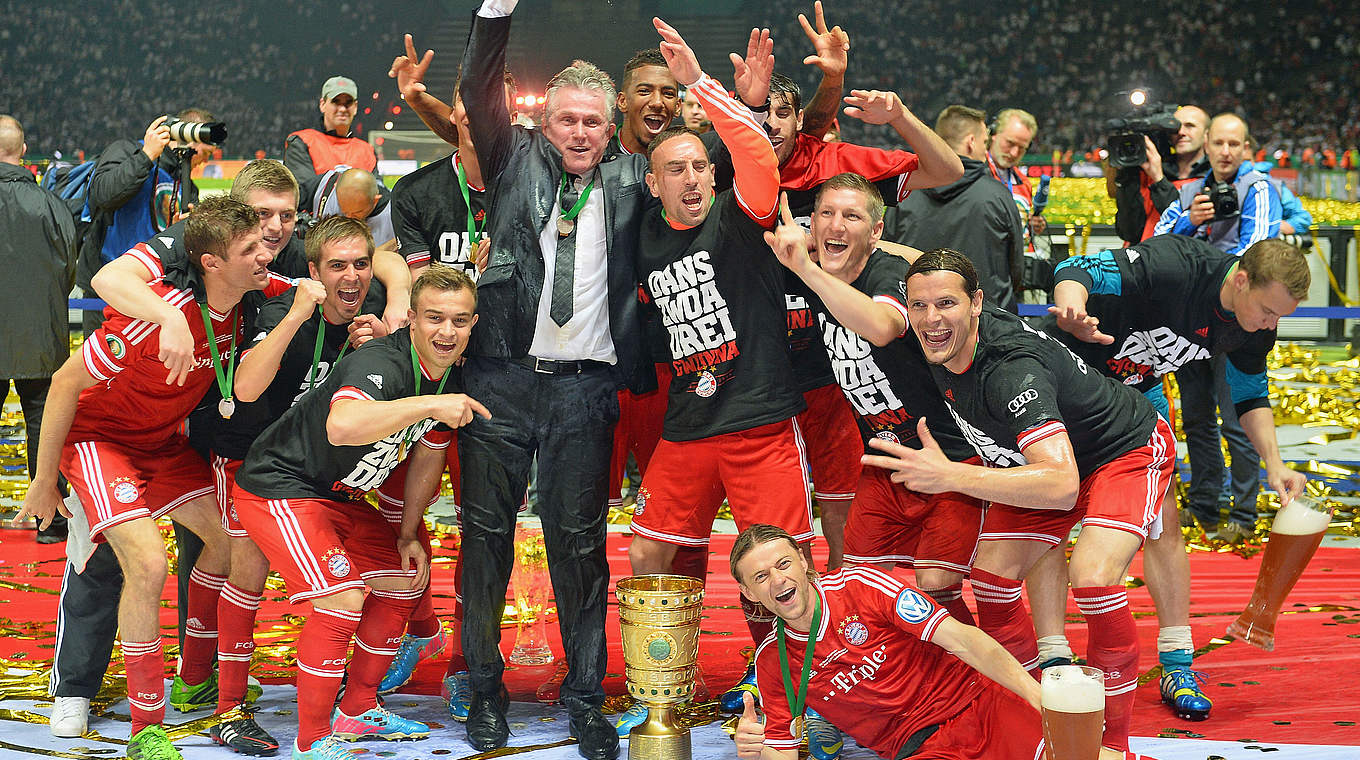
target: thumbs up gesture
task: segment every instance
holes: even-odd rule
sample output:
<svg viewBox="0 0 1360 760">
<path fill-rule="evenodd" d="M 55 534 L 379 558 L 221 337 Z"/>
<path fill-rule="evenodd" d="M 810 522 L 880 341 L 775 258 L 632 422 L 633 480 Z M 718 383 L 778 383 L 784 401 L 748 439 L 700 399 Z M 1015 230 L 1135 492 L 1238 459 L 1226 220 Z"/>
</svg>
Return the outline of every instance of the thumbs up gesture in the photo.
<svg viewBox="0 0 1360 760">
<path fill-rule="evenodd" d="M 734 735 L 738 756 L 744 760 L 757 760 L 762 756 L 765 734 L 763 721 L 756 711 L 753 698 L 750 692 L 743 693 L 744 710 L 739 721 Z"/>
<path fill-rule="evenodd" d="M 921 449 L 912 449 L 897 443 L 877 438 L 870 439 L 869 446 L 884 452 L 884 455 L 866 455 L 862 457 L 862 464 L 879 467 L 893 471 L 890 478 L 893 482 L 901 483 L 917 493 L 933 494 L 959 490 L 952 483 L 952 476 L 958 465 L 947 458 L 927 427 L 926 418 L 921 417 L 917 425 L 918 437 L 922 445 Z"/>
</svg>

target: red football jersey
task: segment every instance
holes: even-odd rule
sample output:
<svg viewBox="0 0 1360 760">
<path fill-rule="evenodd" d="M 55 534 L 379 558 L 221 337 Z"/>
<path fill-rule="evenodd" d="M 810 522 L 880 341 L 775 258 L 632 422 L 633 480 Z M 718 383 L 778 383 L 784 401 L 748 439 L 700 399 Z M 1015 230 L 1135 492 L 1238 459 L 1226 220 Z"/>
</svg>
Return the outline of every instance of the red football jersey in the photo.
<svg viewBox="0 0 1360 760">
<path fill-rule="evenodd" d="M 806 704 L 858 742 L 883 757 L 893 757 L 910 736 L 921 728 L 942 722 L 964 710 L 983 690 L 984 677 L 941 647 L 929 642 L 940 624 L 950 616 L 941 606 L 894 574 L 868 566 L 847 566 L 816 581 L 823 612 L 816 639 Z M 782 674 L 776 634 L 771 633 L 759 647 L 755 658 L 757 680 L 765 713 L 765 744 L 780 750 L 796 749 L 801 743 L 792 736 L 792 722 Z M 791 682 L 797 689 L 808 636 L 787 627 L 786 642 Z"/>
</svg>

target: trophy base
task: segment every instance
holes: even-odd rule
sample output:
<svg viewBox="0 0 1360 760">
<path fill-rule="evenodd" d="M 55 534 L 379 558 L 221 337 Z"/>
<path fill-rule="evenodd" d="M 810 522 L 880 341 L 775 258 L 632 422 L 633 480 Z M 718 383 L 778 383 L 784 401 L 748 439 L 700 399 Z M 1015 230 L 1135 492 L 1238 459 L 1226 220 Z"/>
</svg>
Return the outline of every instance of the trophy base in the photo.
<svg viewBox="0 0 1360 760">
<path fill-rule="evenodd" d="M 689 729 L 680 729 L 682 733 L 670 735 L 656 735 L 639 732 L 640 727 L 634 729 L 628 736 L 628 760 L 692 760 L 692 749 Z"/>
<path fill-rule="evenodd" d="M 1230 625 L 1226 632 L 1226 637 L 1240 640 L 1265 651 L 1270 652 L 1274 650 L 1274 635 L 1273 630 L 1268 630 L 1258 625 L 1255 621 L 1244 616 L 1239 618 Z"/>
<path fill-rule="evenodd" d="M 523 647 L 516 646 L 512 651 L 508 659 L 511 664 L 523 666 L 538 666 L 550 664 L 554 661 L 554 656 L 548 645 Z"/>
</svg>

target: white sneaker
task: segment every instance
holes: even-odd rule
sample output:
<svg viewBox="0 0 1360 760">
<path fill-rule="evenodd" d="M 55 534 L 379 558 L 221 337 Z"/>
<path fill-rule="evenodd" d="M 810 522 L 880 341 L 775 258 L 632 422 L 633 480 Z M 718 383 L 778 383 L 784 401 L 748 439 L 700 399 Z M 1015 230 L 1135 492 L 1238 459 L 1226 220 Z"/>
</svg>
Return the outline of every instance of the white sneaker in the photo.
<svg viewBox="0 0 1360 760">
<path fill-rule="evenodd" d="M 69 738 L 80 737 L 87 730 L 90 699 L 76 696 L 57 696 L 54 700 L 50 722 L 51 733 L 57 737 L 65 737 Z"/>
</svg>

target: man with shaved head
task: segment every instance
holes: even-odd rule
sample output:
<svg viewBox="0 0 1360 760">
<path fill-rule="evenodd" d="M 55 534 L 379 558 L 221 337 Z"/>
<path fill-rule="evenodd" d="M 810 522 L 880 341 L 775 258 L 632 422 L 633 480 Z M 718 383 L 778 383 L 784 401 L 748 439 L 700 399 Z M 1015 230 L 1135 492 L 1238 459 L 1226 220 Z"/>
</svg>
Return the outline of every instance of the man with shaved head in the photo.
<svg viewBox="0 0 1360 760">
<path fill-rule="evenodd" d="M 387 188 L 372 172 L 359 168 L 342 165 L 321 174 L 314 180 L 303 180 L 304 190 L 300 210 L 309 211 L 316 220 L 337 214 L 368 222 L 376 247 L 396 251 L 396 236 Z"/>
<path fill-rule="evenodd" d="M 1183 104 L 1173 114 L 1180 124 L 1169 156 L 1164 156 L 1149 138 L 1145 138 L 1146 161 L 1139 166 L 1117 170 L 1107 165 L 1107 190 L 1116 203 L 1116 232 L 1126 242 L 1133 244 L 1151 237 L 1161 215 L 1178 196 L 1179 188 L 1204 176 L 1209 167 L 1204 148 L 1209 116 L 1201 107 Z"/>
</svg>

